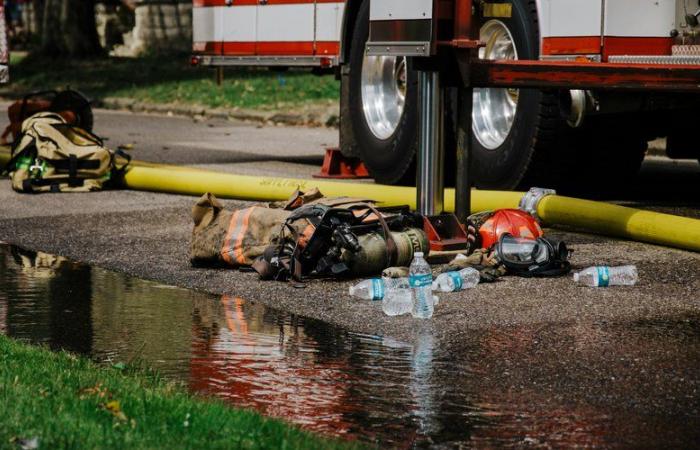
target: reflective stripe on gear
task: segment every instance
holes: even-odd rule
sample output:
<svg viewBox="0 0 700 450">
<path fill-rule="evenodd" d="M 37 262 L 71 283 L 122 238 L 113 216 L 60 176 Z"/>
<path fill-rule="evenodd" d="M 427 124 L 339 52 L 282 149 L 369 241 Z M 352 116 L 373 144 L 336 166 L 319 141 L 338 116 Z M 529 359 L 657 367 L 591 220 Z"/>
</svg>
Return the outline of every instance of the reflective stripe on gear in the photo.
<svg viewBox="0 0 700 450">
<path fill-rule="evenodd" d="M 245 260 L 242 250 L 245 234 L 247 230 L 250 215 L 255 208 L 253 207 L 242 210 L 238 210 L 233 213 L 221 252 L 222 258 L 230 265 L 243 264 Z"/>
</svg>

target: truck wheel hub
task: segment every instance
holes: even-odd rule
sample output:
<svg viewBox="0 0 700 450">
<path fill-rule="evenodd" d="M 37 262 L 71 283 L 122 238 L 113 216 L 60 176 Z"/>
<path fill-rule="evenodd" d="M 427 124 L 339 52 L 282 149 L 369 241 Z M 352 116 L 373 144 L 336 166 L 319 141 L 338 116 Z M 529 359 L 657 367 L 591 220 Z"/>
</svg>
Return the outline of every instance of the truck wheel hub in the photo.
<svg viewBox="0 0 700 450">
<path fill-rule="evenodd" d="M 482 146 L 492 150 L 497 148 L 504 143 L 509 134 L 513 124 L 517 107 L 519 93 L 518 89 L 490 88 L 474 89 L 473 98 L 473 134 Z M 479 58 L 493 60 L 518 59 L 517 52 L 512 35 L 505 24 L 498 20 L 491 20 L 484 24 L 480 31 L 480 39 L 487 44 L 479 50 Z"/>
<path fill-rule="evenodd" d="M 389 139 L 394 133 L 399 124 L 404 110 L 406 90 L 406 58 L 364 55 L 361 78 L 362 86 L 362 105 L 366 122 L 371 132 L 377 139 L 384 140 Z"/>
</svg>

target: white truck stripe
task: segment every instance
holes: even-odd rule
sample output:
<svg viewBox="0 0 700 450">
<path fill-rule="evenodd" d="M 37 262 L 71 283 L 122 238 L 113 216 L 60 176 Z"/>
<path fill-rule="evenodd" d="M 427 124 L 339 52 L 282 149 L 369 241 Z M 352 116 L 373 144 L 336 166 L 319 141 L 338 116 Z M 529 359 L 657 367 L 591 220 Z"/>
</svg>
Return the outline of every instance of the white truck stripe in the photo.
<svg viewBox="0 0 700 450">
<path fill-rule="evenodd" d="M 314 40 L 314 4 L 308 2 L 307 4 L 275 5 L 258 5 L 257 34 L 257 40 L 260 42 L 310 42 Z"/>
<path fill-rule="evenodd" d="M 304 4 L 222 6 L 193 8 L 193 42 L 314 42 L 314 4 L 306 3 Z M 316 5 L 316 40 L 335 42 L 340 40 L 344 7 L 344 2 L 322 3 Z"/>
<path fill-rule="evenodd" d="M 631 37 L 669 37 L 671 30 L 675 28 L 676 10 L 676 0 L 606 0 L 604 34 L 608 36 Z"/>
<path fill-rule="evenodd" d="M 316 5 L 316 41 L 322 41 L 339 42 L 340 40 L 345 2 L 341 3 L 320 3 Z"/>
<path fill-rule="evenodd" d="M 221 41 L 228 42 L 256 42 L 256 34 L 257 6 L 253 5 L 235 7 L 217 7 L 221 17 L 222 28 Z"/>
<path fill-rule="evenodd" d="M 433 0 L 372 0 L 370 4 L 370 21 L 399 20 L 432 19 Z"/>
<path fill-rule="evenodd" d="M 600 36 L 602 23 L 601 17 L 603 0 L 540 0 L 539 4 L 540 30 L 541 37 L 569 37 Z M 575 20 L 565 20 L 565 18 L 575 18 Z"/>
</svg>

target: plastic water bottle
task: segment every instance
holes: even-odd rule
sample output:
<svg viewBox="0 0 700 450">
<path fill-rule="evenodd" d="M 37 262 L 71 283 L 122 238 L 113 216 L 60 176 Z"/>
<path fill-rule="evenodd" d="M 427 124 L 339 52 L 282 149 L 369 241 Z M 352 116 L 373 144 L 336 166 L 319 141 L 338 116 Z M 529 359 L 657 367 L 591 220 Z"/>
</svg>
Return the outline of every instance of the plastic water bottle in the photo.
<svg viewBox="0 0 700 450">
<path fill-rule="evenodd" d="M 409 283 L 414 292 L 412 315 L 416 318 L 426 319 L 432 317 L 434 310 L 434 304 L 432 290 L 432 272 L 430 267 L 423 257 L 423 252 L 415 252 L 413 260 L 409 268 Z"/>
<path fill-rule="evenodd" d="M 479 283 L 480 277 L 480 273 L 476 269 L 469 267 L 457 271 L 453 271 L 440 274 L 432 284 L 432 290 L 444 292 L 454 292 L 474 287 Z"/>
<path fill-rule="evenodd" d="M 627 266 L 614 267 L 602 266 L 596 266 L 587 268 L 578 273 L 574 273 L 573 278 L 576 283 L 590 287 L 603 287 L 619 285 L 630 286 L 635 285 L 638 280 L 638 272 L 636 266 L 629 265 Z"/>
<path fill-rule="evenodd" d="M 374 278 L 376 279 L 370 279 L 364 280 L 349 289 L 349 294 L 354 297 L 365 300 L 383 300 L 385 293 L 385 287 L 382 279 Z"/>
<path fill-rule="evenodd" d="M 399 278 L 381 277 L 383 278 L 368 279 L 364 280 L 353 286 L 349 290 L 350 295 L 360 299 L 369 300 L 382 300 L 388 295 L 388 291 L 398 289 L 410 289 L 409 281 L 407 277 Z"/>
<path fill-rule="evenodd" d="M 385 314 L 391 316 L 395 316 L 410 313 L 413 307 L 413 291 L 410 287 L 408 278 L 383 278 L 385 293 L 382 304 L 382 308 Z"/>
<path fill-rule="evenodd" d="M 393 278 L 391 277 L 381 277 L 383 282 L 386 290 L 405 289 L 410 289 L 409 279 L 406 277 Z"/>
</svg>

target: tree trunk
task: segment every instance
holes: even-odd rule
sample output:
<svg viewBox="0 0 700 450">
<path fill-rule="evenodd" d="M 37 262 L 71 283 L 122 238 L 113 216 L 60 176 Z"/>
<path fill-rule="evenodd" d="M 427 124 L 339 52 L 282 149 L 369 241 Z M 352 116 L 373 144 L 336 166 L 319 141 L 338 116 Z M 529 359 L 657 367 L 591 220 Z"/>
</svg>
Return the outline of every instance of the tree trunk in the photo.
<svg viewBox="0 0 700 450">
<path fill-rule="evenodd" d="M 62 51 L 62 36 L 60 20 L 60 16 L 61 0 L 44 0 L 44 7 L 42 20 L 40 52 L 49 55 L 60 54 Z"/>
<path fill-rule="evenodd" d="M 47 55 L 54 56 L 87 57 L 98 55 L 102 53 L 97 32 L 95 19 L 94 0 L 44 0 L 44 7 L 41 46 L 41 52 Z"/>
<path fill-rule="evenodd" d="M 43 24 L 44 0 L 32 0 L 31 4 L 33 12 L 32 17 L 33 22 L 31 25 L 31 29 L 30 31 L 35 39 L 40 38 L 42 34 Z"/>
</svg>

